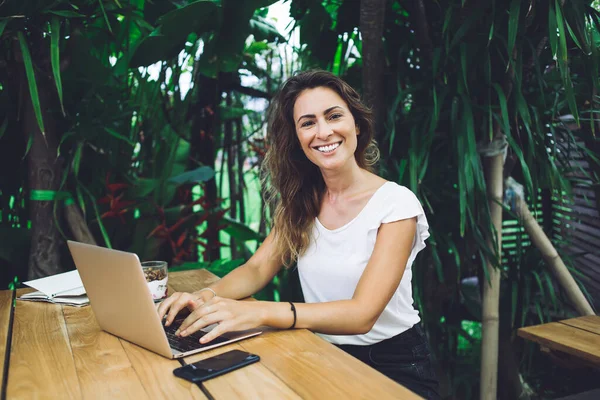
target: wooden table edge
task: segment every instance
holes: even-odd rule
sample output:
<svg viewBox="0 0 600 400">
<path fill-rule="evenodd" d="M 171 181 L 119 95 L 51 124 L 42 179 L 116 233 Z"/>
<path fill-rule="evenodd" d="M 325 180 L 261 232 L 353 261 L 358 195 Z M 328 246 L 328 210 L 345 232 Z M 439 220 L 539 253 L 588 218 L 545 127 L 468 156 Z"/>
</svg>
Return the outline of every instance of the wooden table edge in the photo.
<svg viewBox="0 0 600 400">
<path fill-rule="evenodd" d="M 13 288 L 9 307 L 10 311 L 9 316 L 9 321 L 5 346 L 5 351 L 3 363 L 3 367 L 1 381 L 2 382 L 0 390 L 0 399 L 6 399 L 7 395 L 8 382 L 8 378 L 10 363 L 11 352 L 12 342 L 12 334 L 14 318 L 15 310 L 16 292 Z"/>
<path fill-rule="evenodd" d="M 551 339 L 539 336 L 528 331 L 527 328 L 535 327 L 540 325 L 535 325 L 535 326 L 519 328 L 517 332 L 518 336 L 536 343 L 542 346 L 546 346 L 552 350 L 558 351 L 581 358 L 596 364 L 600 364 L 600 357 L 593 354 L 582 351 L 581 350 L 569 347 Z M 579 329 L 570 325 L 557 322 L 552 322 L 543 325 L 553 324 L 565 326 L 571 329 Z M 588 332 L 588 331 L 580 329 L 584 332 Z"/>
<path fill-rule="evenodd" d="M 598 335 L 598 333 L 594 331 L 587 329 L 586 328 L 579 325 L 575 325 L 572 320 L 580 318 L 586 317 L 586 316 L 581 316 L 581 317 L 572 318 L 564 320 L 558 321 L 558 323 L 568 326 L 572 328 L 581 330 L 587 332 L 591 334 Z M 592 317 L 596 317 L 598 316 L 594 316 Z M 589 317 L 591 316 L 587 316 L 587 317 Z"/>
</svg>

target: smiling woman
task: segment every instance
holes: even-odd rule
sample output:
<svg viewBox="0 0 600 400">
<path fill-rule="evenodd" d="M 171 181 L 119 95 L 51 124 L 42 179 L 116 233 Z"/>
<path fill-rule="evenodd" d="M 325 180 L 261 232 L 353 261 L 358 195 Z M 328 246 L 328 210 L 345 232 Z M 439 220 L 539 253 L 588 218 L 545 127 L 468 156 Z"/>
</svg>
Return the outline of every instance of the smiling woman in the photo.
<svg viewBox="0 0 600 400">
<path fill-rule="evenodd" d="M 357 146 L 357 139 L 359 132 L 352 115 L 343 99 L 332 89 L 321 87 L 306 90 L 299 95 L 294 106 L 294 117 L 298 139 L 302 148 L 308 159 L 322 170 L 331 170 L 342 167 L 349 162 L 355 163 L 354 156 Z M 341 104 L 331 106 L 331 104 Z"/>
<path fill-rule="evenodd" d="M 276 203 L 272 231 L 250 260 L 211 286 L 192 293 L 176 293 L 162 303 L 158 310 L 169 326 L 179 311 L 186 306 L 191 312 L 176 332 L 184 337 L 214 323 L 218 325 L 200 340 L 205 343 L 227 332 L 249 329 L 263 325 L 282 329 L 307 328 L 426 399 L 437 399 L 437 381 L 433 372 L 427 340 L 420 326 L 420 318 L 413 304 L 411 281 L 413 261 L 429 237 L 427 220 L 416 196 L 406 188 L 384 180 L 371 171 L 379 153 L 374 143 L 370 111 L 362 104 L 356 91 L 333 74 L 323 71 L 307 71 L 290 78 L 273 100 L 269 113 L 268 150 L 264 164 L 271 186 L 270 199 Z M 265 286 L 282 267 L 297 263 L 305 304 L 236 301 L 255 293 Z"/>
<path fill-rule="evenodd" d="M 323 172 L 336 174 L 339 166 L 345 163 L 355 175 L 360 171 L 371 172 L 380 155 L 373 138 L 374 134 L 371 111 L 363 105 L 357 92 L 345 82 L 329 72 L 321 71 L 308 71 L 291 78 L 285 82 L 279 94 L 273 99 L 269 114 L 270 151 L 266 154 L 265 165 L 271 184 L 268 196 L 270 200 L 280 199 L 275 211 L 274 224 L 278 231 L 277 250 L 283 264 L 288 265 L 294 262 L 308 244 L 310 228 L 321 210 L 321 204 L 325 187 Z M 349 140 L 350 149 L 338 157 L 336 149 L 332 154 L 331 160 L 312 146 L 329 146 Z M 353 155 L 355 162 L 348 164 Z"/>
</svg>

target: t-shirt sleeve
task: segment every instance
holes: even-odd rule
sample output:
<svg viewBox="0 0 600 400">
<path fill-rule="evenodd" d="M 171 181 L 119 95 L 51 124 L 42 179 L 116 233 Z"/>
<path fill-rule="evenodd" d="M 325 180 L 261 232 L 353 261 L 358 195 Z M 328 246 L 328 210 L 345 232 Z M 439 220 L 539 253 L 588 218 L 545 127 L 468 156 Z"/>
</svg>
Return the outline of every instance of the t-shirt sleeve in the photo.
<svg viewBox="0 0 600 400">
<path fill-rule="evenodd" d="M 429 231 L 429 226 L 423 209 L 418 199 L 414 193 L 404 186 L 394 185 L 382 203 L 382 214 L 381 223 L 389 223 L 405 219 L 417 217 L 417 226 L 413 248 L 414 255 L 426 247 L 425 240 L 430 236 Z"/>
</svg>

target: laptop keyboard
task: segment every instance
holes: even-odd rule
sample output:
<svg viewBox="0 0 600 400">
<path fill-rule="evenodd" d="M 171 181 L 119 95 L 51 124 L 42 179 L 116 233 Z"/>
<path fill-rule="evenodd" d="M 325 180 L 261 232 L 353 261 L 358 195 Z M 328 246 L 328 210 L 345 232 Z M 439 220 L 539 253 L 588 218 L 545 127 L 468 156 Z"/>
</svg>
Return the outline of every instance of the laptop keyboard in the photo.
<svg viewBox="0 0 600 400">
<path fill-rule="evenodd" d="M 228 339 L 221 337 L 214 339 L 207 343 L 203 344 L 199 343 L 200 338 L 208 333 L 201 330 L 185 337 L 176 336 L 175 333 L 182 321 L 176 320 L 169 326 L 164 326 L 164 329 L 171 348 L 172 348 L 183 353 L 201 348 L 228 341 Z"/>
</svg>

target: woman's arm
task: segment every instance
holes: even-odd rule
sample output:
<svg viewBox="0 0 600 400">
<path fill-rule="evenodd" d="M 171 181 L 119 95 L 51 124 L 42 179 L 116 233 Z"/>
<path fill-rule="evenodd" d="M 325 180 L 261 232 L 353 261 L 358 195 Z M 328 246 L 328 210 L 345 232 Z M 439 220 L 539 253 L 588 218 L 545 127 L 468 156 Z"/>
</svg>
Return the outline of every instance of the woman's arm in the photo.
<svg viewBox="0 0 600 400">
<path fill-rule="evenodd" d="M 250 296 L 266 286 L 281 267 L 278 257 L 274 256 L 275 248 L 272 231 L 254 254 L 246 263 L 232 271 L 220 280 L 209 286 L 221 298 L 240 299 Z M 213 294 L 209 290 L 190 293 L 175 292 L 159 306 L 158 311 L 161 319 L 167 314 L 166 325 L 170 325 L 180 310 L 186 307 L 192 309 L 212 298 Z"/>
<path fill-rule="evenodd" d="M 234 299 L 240 299 L 248 297 L 256 293 L 267 285 L 281 268 L 280 260 L 275 255 L 275 245 L 273 239 L 274 232 L 271 232 L 259 247 L 255 253 L 246 263 L 232 271 L 220 280 L 209 286 L 212 289 L 216 292 L 219 297 Z"/>
<path fill-rule="evenodd" d="M 378 232 L 374 250 L 367 266 L 360 279 L 352 299 L 332 302 L 303 304 L 296 303 L 297 319 L 295 328 L 307 328 L 316 332 L 342 335 L 363 334 L 370 331 L 398 287 L 410 255 L 416 230 L 416 218 L 411 218 L 381 225 Z M 181 326 L 181 334 L 185 336 L 214 323 L 220 324 L 204 337 L 202 343 L 207 342 L 228 331 L 248 329 L 263 325 L 279 328 L 289 328 L 293 321 L 293 315 L 289 303 L 261 302 L 238 302 L 217 297 L 194 310 Z"/>
</svg>

